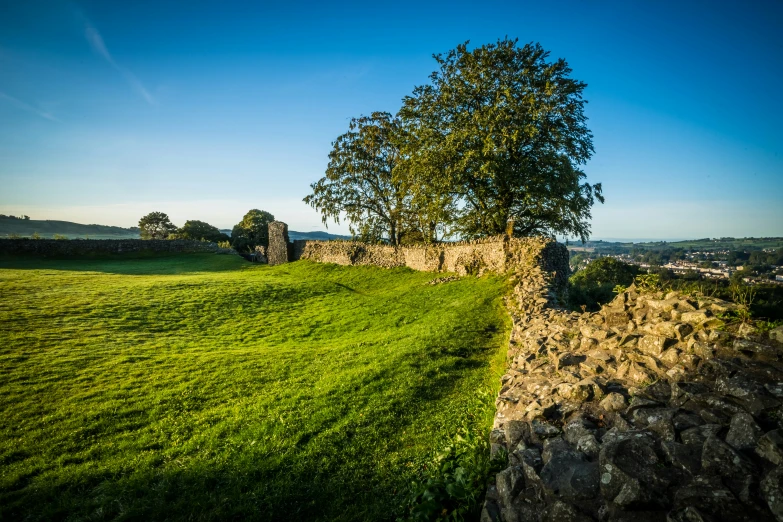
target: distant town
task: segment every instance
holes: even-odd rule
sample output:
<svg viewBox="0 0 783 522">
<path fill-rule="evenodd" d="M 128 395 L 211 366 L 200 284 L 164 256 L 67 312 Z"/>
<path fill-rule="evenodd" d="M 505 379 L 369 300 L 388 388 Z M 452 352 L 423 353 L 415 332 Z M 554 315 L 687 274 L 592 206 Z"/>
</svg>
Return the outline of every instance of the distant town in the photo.
<svg viewBox="0 0 783 522">
<path fill-rule="evenodd" d="M 603 257 L 612 257 L 623 262 L 636 265 L 648 271 L 666 271 L 675 276 L 687 279 L 741 280 L 749 284 L 783 284 L 783 238 L 720 238 L 668 243 L 664 242 L 652 243 L 615 243 L 599 241 L 570 246 L 572 270 L 578 270 L 587 266 L 591 261 Z"/>
</svg>

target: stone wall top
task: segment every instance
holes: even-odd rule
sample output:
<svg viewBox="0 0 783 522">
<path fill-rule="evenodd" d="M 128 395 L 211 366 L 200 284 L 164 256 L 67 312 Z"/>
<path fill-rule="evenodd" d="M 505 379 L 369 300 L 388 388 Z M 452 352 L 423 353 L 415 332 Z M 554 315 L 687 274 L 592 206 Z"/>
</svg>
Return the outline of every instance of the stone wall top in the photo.
<svg viewBox="0 0 783 522">
<path fill-rule="evenodd" d="M 234 252 L 229 249 L 222 249 L 216 243 L 188 240 L 155 240 L 125 239 L 111 240 L 75 239 L 65 240 L 20 238 L 22 239 L 0 239 L 0 255 L 24 255 L 42 257 L 70 257 L 112 255 L 124 255 L 131 256 L 135 254 L 146 253 L 227 253 Z"/>
</svg>

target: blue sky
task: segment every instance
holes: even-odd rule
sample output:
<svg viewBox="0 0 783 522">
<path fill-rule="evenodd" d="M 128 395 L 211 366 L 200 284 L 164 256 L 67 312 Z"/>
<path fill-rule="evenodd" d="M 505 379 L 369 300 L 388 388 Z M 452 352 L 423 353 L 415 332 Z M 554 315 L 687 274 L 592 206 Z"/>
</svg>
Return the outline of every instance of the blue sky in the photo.
<svg viewBox="0 0 783 522">
<path fill-rule="evenodd" d="M 610 2 L 481 2 L 313 3 L 129 1 L 0 1 L 0 213 L 27 214 L 34 218 L 133 226 L 147 211 L 164 210 L 178 226 L 194 218 L 228 229 L 250 208 L 265 208 L 296 231 L 323 229 L 318 214 L 300 201 L 324 173 L 332 140 L 347 130 L 348 119 L 377 110 L 395 112 L 415 85 L 426 83 L 436 64 L 430 55 L 448 51 L 467 39 L 477 46 L 507 36 L 540 43 L 556 57 L 566 58 L 573 70 L 572 76 L 587 83 L 587 113 L 596 151 L 585 169 L 591 182 L 603 182 L 607 204 L 593 207 L 593 238 L 681 238 L 727 236 L 783 236 L 783 2 L 774 0 L 751 2 Z M 346 227 L 330 224 L 329 231 L 344 232 Z"/>
</svg>

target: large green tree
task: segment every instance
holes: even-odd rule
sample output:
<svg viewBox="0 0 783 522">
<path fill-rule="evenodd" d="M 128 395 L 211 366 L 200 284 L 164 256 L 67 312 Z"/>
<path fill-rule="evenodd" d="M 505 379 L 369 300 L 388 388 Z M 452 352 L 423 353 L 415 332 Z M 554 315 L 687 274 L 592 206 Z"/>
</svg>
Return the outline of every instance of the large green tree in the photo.
<svg viewBox="0 0 783 522">
<path fill-rule="evenodd" d="M 231 235 L 231 244 L 234 249 L 238 251 L 242 251 L 251 250 L 260 245 L 267 248 L 269 242 L 268 233 L 268 224 L 276 219 L 271 213 L 257 209 L 252 209 L 247 212 L 239 223 L 233 227 Z"/>
<path fill-rule="evenodd" d="M 160 212 L 151 212 L 140 219 L 139 224 L 140 234 L 142 239 L 166 239 L 172 234 L 177 232 L 177 228 L 170 220 L 167 214 Z"/>
<path fill-rule="evenodd" d="M 338 223 L 342 217 L 347 221 L 352 234 L 368 241 L 379 241 L 384 239 L 395 245 L 400 243 L 406 231 L 406 224 L 411 207 L 410 191 L 407 185 L 407 178 L 400 170 L 400 146 L 403 139 L 401 121 L 387 112 L 375 112 L 370 115 L 351 119 L 348 132 L 341 134 L 333 144 L 325 176 L 311 186 L 314 192 L 303 200 L 321 213 L 324 224 L 331 219 Z"/>
<path fill-rule="evenodd" d="M 587 183 L 581 167 L 593 154 L 592 133 L 587 129 L 582 94 L 587 85 L 570 77 L 571 70 L 564 60 L 548 60 L 549 54 L 538 44 L 517 45 L 517 40 L 504 39 L 469 51 L 466 43 L 444 55 L 434 55 L 440 69 L 432 73 L 429 84 L 416 87 L 412 95 L 405 98 L 400 113 L 407 132 L 402 152 L 406 162 L 412 201 L 449 198 L 453 201 L 455 230 L 465 238 L 506 232 L 508 220 L 513 220 L 515 234 L 522 235 L 563 233 L 588 238 L 590 210 L 596 199 L 602 202 L 601 185 Z"/>
<path fill-rule="evenodd" d="M 177 232 L 178 236 L 183 239 L 200 240 L 204 240 L 213 242 L 228 241 L 230 237 L 217 228 L 205 222 L 194 220 L 188 220 Z"/>
</svg>

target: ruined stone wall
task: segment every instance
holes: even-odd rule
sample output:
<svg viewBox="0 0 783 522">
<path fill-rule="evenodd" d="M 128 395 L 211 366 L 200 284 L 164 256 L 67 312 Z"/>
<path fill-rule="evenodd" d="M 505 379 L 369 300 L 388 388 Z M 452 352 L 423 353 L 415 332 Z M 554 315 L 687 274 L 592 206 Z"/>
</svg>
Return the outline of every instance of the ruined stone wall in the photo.
<svg viewBox="0 0 783 522">
<path fill-rule="evenodd" d="M 170 254 L 183 253 L 232 253 L 231 249 L 222 249 L 214 243 L 188 240 L 143 240 L 139 239 L 99 240 L 76 239 L 68 240 L 38 239 L 0 239 L 0 255 L 48 257 L 56 258 L 83 257 L 107 255 L 122 255 L 129 256 L 156 253 Z"/>
<path fill-rule="evenodd" d="M 289 259 L 289 245 L 288 226 L 284 222 L 274 221 L 268 224 L 269 245 L 267 249 L 266 255 L 269 265 L 277 265 L 287 263 Z"/>
<path fill-rule="evenodd" d="M 292 259 L 307 259 L 319 262 L 327 262 L 345 265 L 371 265 L 389 268 L 405 266 L 415 270 L 438 272 L 454 272 L 460 275 L 472 274 L 479 275 L 487 271 L 498 273 L 511 273 L 522 267 L 541 266 L 551 279 L 552 287 L 558 292 L 566 288 L 569 273 L 568 252 L 565 246 L 549 238 L 513 238 L 495 237 L 475 241 L 394 247 L 386 245 L 375 245 L 350 241 L 316 241 L 302 240 L 294 242 Z"/>
<path fill-rule="evenodd" d="M 519 271 L 514 292 L 508 303 L 514 323 L 508 351 L 508 367 L 496 402 L 497 410 L 490 438 L 493 455 L 505 455 L 507 466 L 490 481 L 481 521 L 656 521 L 783 520 L 783 326 L 765 334 L 744 323 L 726 322 L 721 317 L 737 308 L 733 304 L 700 295 L 639 291 L 633 286 L 597 313 L 571 313 L 551 307 L 544 271 L 539 266 Z"/>
</svg>

